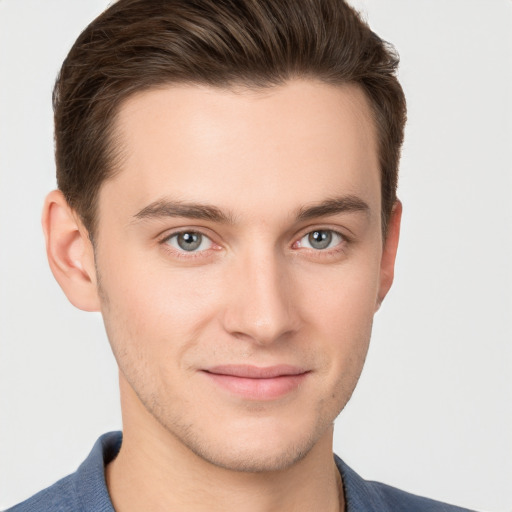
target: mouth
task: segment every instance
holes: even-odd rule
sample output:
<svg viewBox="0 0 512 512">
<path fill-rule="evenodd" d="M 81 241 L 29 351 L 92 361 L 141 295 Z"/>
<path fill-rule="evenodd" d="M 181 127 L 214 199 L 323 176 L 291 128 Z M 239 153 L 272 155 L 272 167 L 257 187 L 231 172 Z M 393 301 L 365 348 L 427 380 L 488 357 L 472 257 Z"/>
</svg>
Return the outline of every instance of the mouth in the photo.
<svg viewBox="0 0 512 512">
<path fill-rule="evenodd" d="M 290 394 L 297 390 L 307 377 L 310 371 L 290 365 L 278 365 L 266 367 L 260 367 L 249 365 L 222 365 L 206 369 L 202 371 L 213 383 L 228 392 L 249 400 L 274 400 Z"/>
</svg>

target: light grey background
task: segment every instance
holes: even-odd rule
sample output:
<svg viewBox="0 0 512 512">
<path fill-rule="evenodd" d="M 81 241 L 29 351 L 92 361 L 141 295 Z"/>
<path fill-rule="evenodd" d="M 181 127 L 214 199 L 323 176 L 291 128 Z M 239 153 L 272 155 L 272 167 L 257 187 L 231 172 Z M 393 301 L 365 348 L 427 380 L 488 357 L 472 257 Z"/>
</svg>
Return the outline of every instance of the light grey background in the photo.
<svg viewBox="0 0 512 512">
<path fill-rule="evenodd" d="M 358 390 L 336 424 L 335 450 L 362 475 L 435 498 L 486 511 L 512 511 L 512 99 L 512 0 L 354 0 L 378 34 L 396 44 L 402 59 L 400 76 L 409 101 L 409 120 L 401 170 L 400 195 L 404 204 L 403 230 L 395 285 L 376 318 L 372 346 Z M 75 469 L 103 431 L 120 428 L 116 370 L 99 315 L 81 312 L 70 306 L 47 269 L 39 217 L 45 193 L 55 187 L 52 141 L 51 89 L 60 64 L 80 30 L 108 4 L 105 0 L 0 0 L 0 508 L 6 508 Z"/>
</svg>

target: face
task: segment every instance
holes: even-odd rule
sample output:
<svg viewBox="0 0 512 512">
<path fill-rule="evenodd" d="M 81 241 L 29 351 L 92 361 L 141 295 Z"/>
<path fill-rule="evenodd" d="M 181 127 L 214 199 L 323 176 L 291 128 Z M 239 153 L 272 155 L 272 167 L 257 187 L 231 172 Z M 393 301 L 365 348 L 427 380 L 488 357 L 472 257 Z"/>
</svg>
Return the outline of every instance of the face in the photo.
<svg viewBox="0 0 512 512">
<path fill-rule="evenodd" d="M 349 399 L 362 368 L 369 342 L 373 315 L 388 286 L 383 281 L 383 245 L 380 220 L 380 185 L 375 133 L 369 108 L 362 92 L 354 86 L 332 86 L 310 81 L 294 81 L 281 86 L 258 91 L 216 89 L 197 86 L 170 86 L 136 95 L 123 104 L 116 124 L 124 155 L 120 172 L 102 186 L 98 204 L 99 222 L 95 253 L 102 312 L 109 338 L 120 368 L 124 406 L 142 410 L 184 448 L 217 465 L 231 469 L 260 471 L 288 467 L 330 434 L 333 421 Z"/>
</svg>

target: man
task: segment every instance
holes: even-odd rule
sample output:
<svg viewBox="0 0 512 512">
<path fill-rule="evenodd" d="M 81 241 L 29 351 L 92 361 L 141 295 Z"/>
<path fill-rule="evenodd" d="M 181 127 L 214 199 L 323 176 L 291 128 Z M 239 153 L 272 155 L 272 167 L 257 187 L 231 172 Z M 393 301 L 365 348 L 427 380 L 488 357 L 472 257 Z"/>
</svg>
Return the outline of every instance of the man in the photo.
<svg viewBox="0 0 512 512">
<path fill-rule="evenodd" d="M 462 510 L 361 479 L 332 453 L 333 421 L 347 403 L 360 375 L 368 346 L 373 317 L 392 284 L 402 209 L 396 197 L 397 168 L 405 118 L 405 98 L 395 76 L 397 58 L 342 1 L 186 1 L 120 0 L 84 30 L 65 61 L 55 89 L 56 156 L 59 190 L 48 194 L 42 218 L 51 270 L 70 301 L 81 310 L 101 311 L 120 372 L 123 432 L 103 436 L 77 472 L 11 510 L 224 510 L 348 510 Z"/>
</svg>

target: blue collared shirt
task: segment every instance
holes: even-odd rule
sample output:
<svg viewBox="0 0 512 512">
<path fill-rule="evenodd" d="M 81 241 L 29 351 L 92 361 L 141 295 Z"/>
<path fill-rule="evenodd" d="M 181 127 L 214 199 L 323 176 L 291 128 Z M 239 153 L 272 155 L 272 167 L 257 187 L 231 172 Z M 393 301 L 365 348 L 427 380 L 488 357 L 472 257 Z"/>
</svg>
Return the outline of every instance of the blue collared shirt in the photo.
<svg viewBox="0 0 512 512">
<path fill-rule="evenodd" d="M 66 477 L 20 504 L 10 508 L 5 512 L 115 512 L 106 486 L 104 469 L 106 465 L 115 458 L 121 446 L 122 432 L 110 432 L 100 437 L 87 458 L 80 466 L 76 472 Z M 343 481 L 346 505 L 346 512 L 471 512 L 464 509 L 410 494 L 384 484 L 364 480 L 346 465 L 339 457 L 335 456 L 335 461 Z"/>
</svg>

